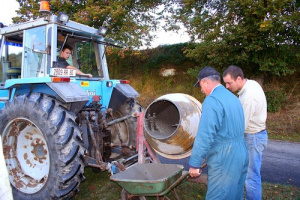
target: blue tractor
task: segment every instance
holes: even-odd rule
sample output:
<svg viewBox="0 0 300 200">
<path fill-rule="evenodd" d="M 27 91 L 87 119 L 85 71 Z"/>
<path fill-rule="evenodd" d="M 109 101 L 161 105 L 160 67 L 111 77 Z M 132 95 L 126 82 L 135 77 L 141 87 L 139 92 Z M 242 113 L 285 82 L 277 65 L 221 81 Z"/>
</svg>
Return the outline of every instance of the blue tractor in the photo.
<svg viewBox="0 0 300 200">
<path fill-rule="evenodd" d="M 42 18 L 36 20 L 1 28 L 0 32 L 1 36 L 1 61 L 2 75 L 0 83 L 0 132 L 2 139 L 5 159 L 15 199 L 70 199 L 78 190 L 80 182 L 84 180 L 84 167 L 91 166 L 95 171 L 112 170 L 112 166 L 125 167 L 137 161 L 136 140 L 137 114 L 143 110 L 136 99 L 140 94 L 124 80 L 110 80 L 105 53 L 107 47 L 122 47 L 123 44 L 104 37 L 101 28 L 97 29 L 68 20 L 68 16 L 61 13 L 57 16 L 45 14 Z M 70 45 L 73 50 L 68 62 L 73 66 L 82 70 L 93 69 L 93 74 L 98 73 L 91 78 L 81 75 L 76 75 L 75 69 L 61 68 L 57 67 L 59 53 L 64 45 Z"/>
</svg>

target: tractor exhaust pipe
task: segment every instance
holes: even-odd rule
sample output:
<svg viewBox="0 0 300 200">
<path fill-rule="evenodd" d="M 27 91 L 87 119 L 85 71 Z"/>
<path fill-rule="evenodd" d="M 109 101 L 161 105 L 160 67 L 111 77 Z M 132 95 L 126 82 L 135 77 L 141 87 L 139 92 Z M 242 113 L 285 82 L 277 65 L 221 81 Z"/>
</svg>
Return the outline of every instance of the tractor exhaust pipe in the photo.
<svg viewBox="0 0 300 200">
<path fill-rule="evenodd" d="M 145 112 L 144 129 L 145 127 L 145 138 L 152 148 L 159 154 L 164 157 L 171 159 L 181 159 L 191 155 L 192 147 L 196 136 L 201 115 L 201 103 L 193 97 L 189 95 L 181 93 L 165 94 L 158 98 L 148 106 Z"/>
</svg>

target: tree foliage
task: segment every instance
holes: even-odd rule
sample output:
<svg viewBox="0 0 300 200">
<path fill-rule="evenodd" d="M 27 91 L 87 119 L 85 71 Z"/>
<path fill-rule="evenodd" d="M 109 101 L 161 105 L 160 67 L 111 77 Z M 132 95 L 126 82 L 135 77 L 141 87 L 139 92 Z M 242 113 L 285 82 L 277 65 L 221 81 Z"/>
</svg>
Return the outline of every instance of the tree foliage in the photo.
<svg viewBox="0 0 300 200">
<path fill-rule="evenodd" d="M 199 1 L 193 0 L 182 0 L 177 3 L 168 9 L 173 15 L 171 20 L 183 22 L 193 40 L 197 42 L 194 48 L 190 48 L 186 52 L 188 56 L 193 58 L 203 65 L 210 65 L 222 69 L 232 64 L 240 66 L 247 72 L 257 73 L 266 72 L 275 75 L 282 75 L 291 74 L 299 68 L 300 58 L 299 46 L 300 44 L 300 2 L 295 0 L 203 0 Z"/>
<path fill-rule="evenodd" d="M 186 43 L 179 43 L 177 44 L 160 46 L 156 48 L 152 49 L 138 50 L 140 51 L 127 49 L 124 51 L 118 51 L 114 48 L 107 48 L 106 52 L 108 56 L 107 59 L 110 75 L 115 76 L 116 74 L 120 75 L 125 74 L 131 74 L 135 75 L 141 73 L 146 75 L 152 72 L 156 72 L 164 68 L 175 68 L 179 71 L 186 71 L 186 67 L 189 66 L 193 67 L 196 63 L 194 61 L 184 55 L 184 51 L 188 44 Z"/>
<path fill-rule="evenodd" d="M 195 45 L 186 49 L 186 55 L 196 60 L 202 65 L 209 65 L 222 69 L 232 64 L 242 67 L 245 72 L 258 73 L 265 72 L 274 75 L 282 75 L 291 74 L 299 68 L 300 58 L 299 44 L 300 40 L 300 0 L 199 0 L 182 0 L 178 1 L 168 0 L 104 0 L 100 1 L 92 0 L 49 0 L 51 4 L 51 11 L 55 14 L 62 11 L 70 15 L 72 20 L 97 28 L 102 25 L 109 29 L 108 36 L 136 47 L 141 46 L 143 40 L 149 43 L 153 38 L 150 32 L 158 27 L 158 18 L 164 16 L 167 20 L 166 30 L 177 29 L 176 22 L 180 21 L 184 24 Z M 16 0 L 20 3 L 19 16 L 12 19 L 15 22 L 26 21 L 40 17 L 39 8 L 39 0 Z M 160 7 L 160 13 L 153 13 Z"/>
<path fill-rule="evenodd" d="M 161 4 L 161 0 L 99 0 L 49 0 L 50 4 L 50 9 L 53 14 L 58 14 L 58 12 L 64 12 L 70 15 L 70 19 L 96 28 L 103 26 L 108 29 L 108 37 L 124 42 L 132 46 L 138 47 L 142 45 L 142 41 L 146 41 L 147 44 L 153 39 L 153 35 L 150 34 L 150 31 L 155 29 L 158 25 L 157 20 L 158 15 L 155 14 L 155 9 Z M 24 22 L 41 17 L 39 10 L 39 4 L 40 0 L 16 0 L 20 3 L 20 8 L 17 12 L 19 16 L 12 19 L 14 23 Z"/>
</svg>

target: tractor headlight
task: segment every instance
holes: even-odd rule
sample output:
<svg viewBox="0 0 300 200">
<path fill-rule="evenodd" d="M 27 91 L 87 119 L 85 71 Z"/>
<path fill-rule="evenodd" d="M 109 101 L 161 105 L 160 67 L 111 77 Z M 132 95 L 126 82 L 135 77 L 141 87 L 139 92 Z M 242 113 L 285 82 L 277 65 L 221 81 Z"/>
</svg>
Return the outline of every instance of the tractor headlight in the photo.
<svg viewBox="0 0 300 200">
<path fill-rule="evenodd" d="M 107 28 L 105 28 L 101 26 L 100 26 L 97 33 L 100 35 L 105 36 L 107 32 Z"/>
<path fill-rule="evenodd" d="M 69 20 L 69 15 L 66 14 L 62 12 L 59 12 L 58 15 L 58 21 L 62 23 L 67 23 Z"/>
</svg>

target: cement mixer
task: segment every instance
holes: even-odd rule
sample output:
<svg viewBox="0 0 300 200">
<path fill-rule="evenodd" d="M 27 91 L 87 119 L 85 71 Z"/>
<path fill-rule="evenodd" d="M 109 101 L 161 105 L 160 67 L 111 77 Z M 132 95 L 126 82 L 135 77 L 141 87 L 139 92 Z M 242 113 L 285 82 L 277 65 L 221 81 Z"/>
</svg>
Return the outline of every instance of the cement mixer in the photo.
<svg viewBox="0 0 300 200">
<path fill-rule="evenodd" d="M 148 106 L 145 112 L 144 126 L 145 132 L 145 137 L 150 146 L 159 154 L 164 157 L 171 159 L 180 159 L 185 158 L 191 155 L 193 145 L 197 132 L 202 110 L 202 104 L 195 98 L 189 95 L 181 93 L 173 93 L 164 95 L 158 98 Z"/>
<path fill-rule="evenodd" d="M 111 176 L 110 180 L 117 182 L 123 188 L 121 194 L 121 200 L 127 200 L 136 197 L 144 199 L 147 196 L 154 196 L 158 199 L 162 195 L 164 200 L 166 198 L 166 194 L 172 191 L 176 199 L 179 199 L 175 189 L 188 175 L 188 171 L 185 171 L 183 165 L 175 164 L 161 164 L 156 155 L 153 154 L 152 150 L 164 157 L 170 159 L 182 159 L 191 155 L 194 140 L 196 136 L 201 115 L 201 111 L 202 106 L 200 102 L 191 96 L 181 93 L 165 94 L 158 98 L 149 105 L 145 111 L 139 115 L 138 120 L 137 140 L 138 142 L 138 164 L 132 166 L 121 172 Z M 148 148 L 148 153 L 153 160 L 153 163 L 148 163 L 145 158 L 144 149 Z M 205 167 L 206 165 L 201 166 L 201 168 Z"/>
</svg>

